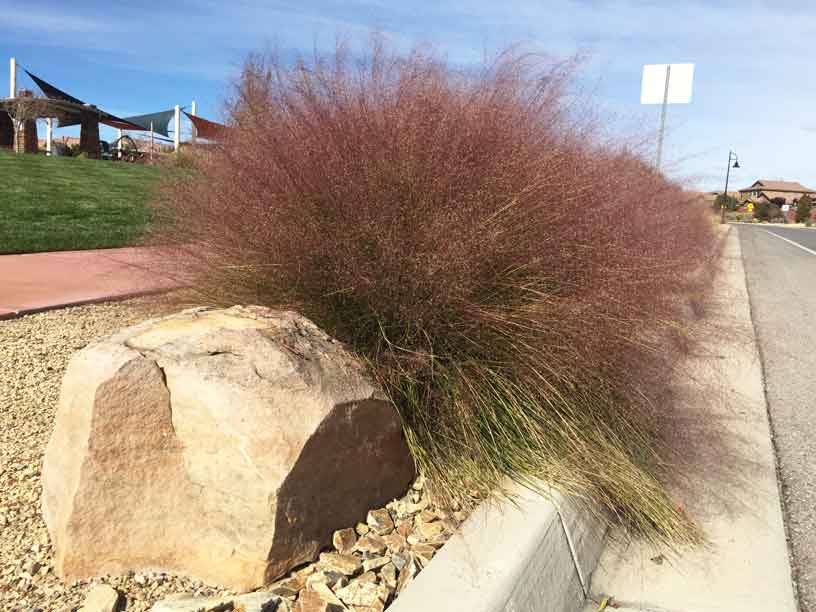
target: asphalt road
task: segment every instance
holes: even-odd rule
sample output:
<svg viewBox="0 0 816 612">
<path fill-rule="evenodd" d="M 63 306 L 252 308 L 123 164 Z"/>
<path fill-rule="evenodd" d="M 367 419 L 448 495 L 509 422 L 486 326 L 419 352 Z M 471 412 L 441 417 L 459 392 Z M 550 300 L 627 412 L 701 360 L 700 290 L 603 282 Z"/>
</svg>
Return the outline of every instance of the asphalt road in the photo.
<svg viewBox="0 0 816 612">
<path fill-rule="evenodd" d="M 734 227 L 739 233 L 753 318 L 763 362 L 768 406 L 775 438 L 794 575 L 798 588 L 801 611 L 816 612 L 816 322 L 816 230 L 778 227 L 740 225 Z"/>
</svg>

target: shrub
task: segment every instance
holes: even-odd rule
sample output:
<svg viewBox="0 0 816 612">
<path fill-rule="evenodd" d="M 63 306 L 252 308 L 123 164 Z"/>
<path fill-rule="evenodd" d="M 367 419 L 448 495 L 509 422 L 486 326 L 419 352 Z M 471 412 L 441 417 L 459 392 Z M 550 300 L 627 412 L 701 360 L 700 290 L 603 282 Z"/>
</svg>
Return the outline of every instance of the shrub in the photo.
<svg viewBox="0 0 816 612">
<path fill-rule="evenodd" d="M 754 206 L 754 218 L 763 221 L 769 221 L 771 217 L 771 204 L 764 200 L 760 202 L 757 202 Z"/>
<path fill-rule="evenodd" d="M 797 223 L 801 223 L 810 220 L 812 211 L 812 202 L 808 195 L 804 195 L 799 200 L 797 206 L 795 219 Z"/>
<path fill-rule="evenodd" d="M 662 395 L 683 351 L 683 323 L 694 315 L 688 298 L 703 296 L 707 280 L 697 267 L 712 254 L 712 224 L 700 202 L 629 152 L 603 144 L 585 113 L 565 102 L 573 62 L 546 65 L 536 56 L 508 53 L 476 73 L 463 73 L 424 53 L 396 56 L 377 44 L 366 58 L 352 61 L 346 52 L 287 65 L 273 58 L 253 58 L 247 63 L 229 110 L 231 128 L 224 144 L 192 159 L 198 174 L 170 185 L 163 196 L 166 236 L 179 245 L 178 261 L 198 274 L 200 291 L 213 303 L 255 303 L 301 311 L 363 358 L 402 415 L 407 439 L 420 469 L 428 475 L 440 499 L 464 502 L 499 491 L 506 476 L 527 483 L 539 477 L 627 526 L 632 533 L 676 544 L 699 542 L 699 533 L 673 502 L 658 478 L 667 470 L 660 438 Z"/>
<path fill-rule="evenodd" d="M 726 210 L 735 211 L 739 206 L 739 202 L 737 198 L 724 194 L 718 194 L 714 201 L 714 208 L 716 212 L 719 212 L 722 206 L 725 206 Z"/>
</svg>

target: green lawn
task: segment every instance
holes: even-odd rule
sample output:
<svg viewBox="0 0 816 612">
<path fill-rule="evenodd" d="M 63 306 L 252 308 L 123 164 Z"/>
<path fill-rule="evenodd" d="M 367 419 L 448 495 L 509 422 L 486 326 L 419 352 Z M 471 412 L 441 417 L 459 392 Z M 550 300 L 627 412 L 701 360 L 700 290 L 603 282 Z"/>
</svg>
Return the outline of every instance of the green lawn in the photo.
<svg viewBox="0 0 816 612">
<path fill-rule="evenodd" d="M 145 203 L 161 172 L 161 168 L 128 163 L 35 155 L 18 155 L 0 150 L 0 253 L 26 253 L 44 251 L 118 247 L 138 244 L 145 235 L 150 215 Z"/>
</svg>

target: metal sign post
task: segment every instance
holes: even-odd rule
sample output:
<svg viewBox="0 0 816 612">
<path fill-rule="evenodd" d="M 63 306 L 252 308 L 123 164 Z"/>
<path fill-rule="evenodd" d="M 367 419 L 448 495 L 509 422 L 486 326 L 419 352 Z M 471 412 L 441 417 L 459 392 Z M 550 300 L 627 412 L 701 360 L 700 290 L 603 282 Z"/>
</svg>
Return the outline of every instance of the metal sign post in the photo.
<svg viewBox="0 0 816 612">
<path fill-rule="evenodd" d="M 659 171 L 662 163 L 663 149 L 667 111 L 668 104 L 682 104 L 689 103 L 691 99 L 694 64 L 654 64 L 644 66 L 643 71 L 641 95 L 641 104 L 661 104 L 661 116 L 657 147 L 656 166 Z"/>
<path fill-rule="evenodd" d="M 664 93 L 661 111 L 661 117 L 657 148 L 657 155 L 656 166 L 659 170 L 661 166 L 663 142 L 665 130 L 666 114 L 667 112 L 669 87 L 671 71 L 671 65 L 667 65 L 666 71 Z"/>
</svg>

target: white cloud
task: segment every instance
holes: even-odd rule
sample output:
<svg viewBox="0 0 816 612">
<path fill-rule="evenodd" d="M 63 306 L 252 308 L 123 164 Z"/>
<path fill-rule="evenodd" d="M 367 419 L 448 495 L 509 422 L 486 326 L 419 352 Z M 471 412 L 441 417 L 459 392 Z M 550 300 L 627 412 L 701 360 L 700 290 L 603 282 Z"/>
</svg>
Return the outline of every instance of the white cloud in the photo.
<svg viewBox="0 0 816 612">
<path fill-rule="evenodd" d="M 115 32 L 118 28 L 115 22 L 93 17 L 87 17 L 59 9 L 38 8 L 22 3 L 14 7 L 8 3 L 0 3 L 0 31 L 5 31 L 7 36 L 12 37 L 22 34 L 53 35 L 102 34 Z"/>
</svg>

